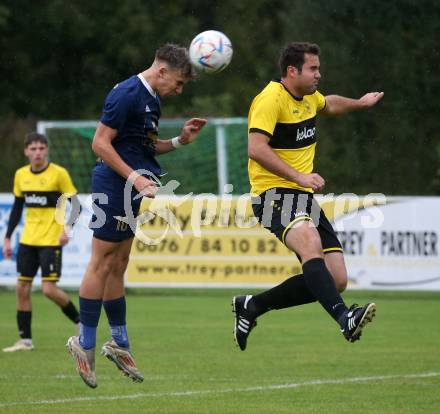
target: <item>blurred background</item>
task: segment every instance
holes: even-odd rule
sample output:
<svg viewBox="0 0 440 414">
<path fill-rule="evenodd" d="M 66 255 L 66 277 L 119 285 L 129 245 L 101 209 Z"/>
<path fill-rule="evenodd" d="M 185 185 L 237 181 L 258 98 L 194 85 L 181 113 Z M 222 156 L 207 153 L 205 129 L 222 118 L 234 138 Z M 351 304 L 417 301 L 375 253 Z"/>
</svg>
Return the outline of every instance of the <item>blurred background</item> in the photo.
<svg viewBox="0 0 440 414">
<path fill-rule="evenodd" d="M 157 2 L 148 0 L 108 0 L 104 2 L 51 0 L 32 2 L 21 0 L 1 0 L 0 5 L 0 33 L 1 51 L 0 74 L 0 137 L 2 144 L 2 161 L 0 165 L 0 191 L 10 192 L 14 170 L 25 162 L 21 150 L 24 133 L 34 129 L 39 120 L 98 120 L 105 95 L 117 82 L 143 70 L 151 63 L 156 48 L 167 41 L 187 46 L 197 33 L 209 29 L 222 30 L 232 41 L 234 54 L 231 65 L 218 75 L 200 75 L 197 81 L 188 85 L 181 96 L 163 102 L 163 118 L 183 118 L 191 116 L 218 117 L 246 117 L 251 100 L 271 78 L 279 77 L 277 61 L 280 48 L 289 41 L 310 41 L 321 45 L 322 80 L 319 89 L 324 94 L 339 94 L 356 98 L 370 91 L 385 91 L 385 99 L 375 108 L 335 119 L 319 119 L 317 169 L 327 180 L 326 192 L 366 194 L 377 191 L 389 195 L 435 195 L 440 193 L 440 119 L 438 115 L 440 88 L 440 51 L 437 35 L 440 31 L 440 3 L 432 0 L 368 1 L 334 0 L 314 1 L 261 0 L 221 1 L 178 0 Z M 246 125 L 234 139 L 232 155 L 239 158 L 234 176 L 242 176 L 235 192 L 248 191 L 246 176 Z M 207 151 L 216 151 L 208 145 Z"/>
</svg>

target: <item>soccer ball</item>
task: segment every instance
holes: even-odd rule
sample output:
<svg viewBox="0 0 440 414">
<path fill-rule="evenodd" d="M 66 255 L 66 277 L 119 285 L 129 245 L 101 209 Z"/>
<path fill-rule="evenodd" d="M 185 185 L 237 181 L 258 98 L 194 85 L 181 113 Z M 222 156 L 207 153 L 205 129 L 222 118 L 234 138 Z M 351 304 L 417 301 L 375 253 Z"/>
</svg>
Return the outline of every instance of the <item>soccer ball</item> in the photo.
<svg viewBox="0 0 440 414">
<path fill-rule="evenodd" d="M 192 64 L 199 70 L 206 73 L 218 73 L 228 66 L 231 60 L 233 53 L 232 44 L 226 35 L 221 32 L 213 30 L 208 30 L 197 35 L 192 41 L 189 48 L 189 56 Z"/>
</svg>

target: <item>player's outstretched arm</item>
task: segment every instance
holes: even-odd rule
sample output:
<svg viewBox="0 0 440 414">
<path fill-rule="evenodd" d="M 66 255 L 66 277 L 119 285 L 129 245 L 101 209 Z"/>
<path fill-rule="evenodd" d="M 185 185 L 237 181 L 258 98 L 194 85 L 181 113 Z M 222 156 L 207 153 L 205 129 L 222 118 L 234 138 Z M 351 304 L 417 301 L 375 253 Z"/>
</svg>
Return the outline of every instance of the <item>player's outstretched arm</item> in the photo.
<svg viewBox="0 0 440 414">
<path fill-rule="evenodd" d="M 198 118 L 193 118 L 187 121 L 186 121 L 179 136 L 172 139 L 166 140 L 158 140 L 155 145 L 156 154 L 159 155 L 169 152 L 183 145 L 187 145 L 193 142 L 197 137 L 202 128 L 206 125 L 207 121 L 206 119 Z"/>
<path fill-rule="evenodd" d="M 358 99 L 353 99 L 336 95 L 329 95 L 325 97 L 326 105 L 320 113 L 328 115 L 338 115 L 350 112 L 361 109 L 368 108 L 373 106 L 384 97 L 384 92 L 370 92 Z"/>
<path fill-rule="evenodd" d="M 191 143 L 195 140 L 202 128 L 206 125 L 207 121 L 206 119 L 198 118 L 193 118 L 185 122 L 180 135 L 179 141 L 182 145 L 186 145 Z"/>
</svg>

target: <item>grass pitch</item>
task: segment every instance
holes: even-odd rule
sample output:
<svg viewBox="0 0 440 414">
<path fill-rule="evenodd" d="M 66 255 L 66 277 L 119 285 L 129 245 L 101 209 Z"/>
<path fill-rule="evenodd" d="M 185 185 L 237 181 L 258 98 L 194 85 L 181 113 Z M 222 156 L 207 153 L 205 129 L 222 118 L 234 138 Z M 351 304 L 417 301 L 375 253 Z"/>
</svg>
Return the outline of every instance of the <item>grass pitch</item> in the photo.
<svg viewBox="0 0 440 414">
<path fill-rule="evenodd" d="M 105 357 L 97 355 L 98 388 L 93 390 L 85 386 L 75 372 L 73 361 L 65 347 L 66 338 L 77 331 L 53 303 L 36 291 L 33 295 L 33 321 L 34 351 L 9 354 L 0 352 L 0 413 L 85 413 L 104 413 L 243 414 L 302 413 L 336 414 L 351 413 L 422 414 L 440 413 L 440 293 L 408 292 L 349 292 L 343 296 L 348 304 L 375 301 L 378 309 L 376 318 L 366 329 L 360 341 L 352 344 L 344 340 L 337 326 L 318 304 L 268 313 L 260 318 L 258 326 L 251 334 L 247 351 L 241 352 L 233 342 L 232 331 L 233 317 L 230 306 L 230 298 L 241 291 L 221 290 L 149 290 L 128 292 L 128 319 L 129 335 L 137 363 L 145 375 L 143 384 L 130 383 Z M 14 292 L 2 290 L 0 294 L 2 309 L 0 316 L 0 348 L 10 345 L 17 339 Z M 108 336 L 105 313 L 102 313 L 97 344 L 105 342 Z"/>
</svg>

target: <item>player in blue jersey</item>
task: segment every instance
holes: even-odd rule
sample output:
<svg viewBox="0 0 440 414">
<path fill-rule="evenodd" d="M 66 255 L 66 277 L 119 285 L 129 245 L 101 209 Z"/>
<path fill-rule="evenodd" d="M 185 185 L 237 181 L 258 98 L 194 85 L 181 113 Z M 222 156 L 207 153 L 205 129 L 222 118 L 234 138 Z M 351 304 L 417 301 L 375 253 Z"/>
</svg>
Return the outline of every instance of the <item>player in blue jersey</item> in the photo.
<svg viewBox="0 0 440 414">
<path fill-rule="evenodd" d="M 179 136 L 168 140 L 158 140 L 158 129 L 161 112 L 161 98 L 182 94 L 184 84 L 193 78 L 194 74 L 186 49 L 172 44 L 166 44 L 157 50 L 152 65 L 144 71 L 116 85 L 106 98 L 101 119 L 93 139 L 92 148 L 101 160 L 93 170 L 92 187 L 94 198 L 94 216 L 91 222 L 93 233 L 91 258 L 80 288 L 80 335 L 69 338 L 67 347 L 75 359 L 78 373 L 86 384 L 92 388 L 96 388 L 95 361 L 96 333 L 102 305 L 105 310 L 109 323 L 112 339 L 103 345 L 101 353 L 116 364 L 122 372 L 136 382 L 143 382 L 143 377 L 137 367 L 130 349 L 126 326 L 126 305 L 124 293 L 124 276 L 134 235 L 135 225 L 128 220 L 129 216 L 136 217 L 139 211 L 141 195 L 153 198 L 157 191 L 157 177 L 161 177 L 161 168 L 155 157 L 193 142 L 206 123 L 206 119 L 192 118 L 185 123 Z M 134 187 L 124 198 L 126 183 Z"/>
</svg>

